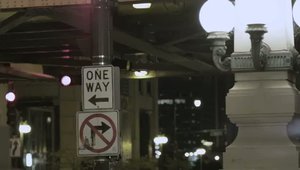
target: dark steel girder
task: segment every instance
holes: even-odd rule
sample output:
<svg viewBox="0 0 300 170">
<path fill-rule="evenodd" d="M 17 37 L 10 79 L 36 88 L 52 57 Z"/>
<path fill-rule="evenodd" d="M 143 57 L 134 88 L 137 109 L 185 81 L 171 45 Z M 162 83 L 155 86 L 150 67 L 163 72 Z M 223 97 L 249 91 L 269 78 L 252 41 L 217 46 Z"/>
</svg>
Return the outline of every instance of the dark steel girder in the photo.
<svg viewBox="0 0 300 170">
<path fill-rule="evenodd" d="M 23 63 L 40 64 L 46 66 L 62 66 L 79 67 L 87 65 L 91 65 L 91 61 L 90 60 L 86 60 L 85 57 L 63 57 L 59 58 L 55 57 L 57 56 L 48 58 L 46 57 L 33 57 L 27 58 L 23 56 L 10 56 L 12 55 L 2 56 L 0 54 L 0 63 Z"/>
<path fill-rule="evenodd" d="M 65 29 L 59 29 L 55 30 L 50 28 L 46 30 L 36 31 L 11 32 L 0 35 L 0 55 L 9 57 L 0 58 L 0 61 L 5 62 L 18 62 L 35 63 L 53 65 L 59 64 L 60 61 L 62 66 L 63 65 L 69 64 L 77 66 L 78 64 L 73 64 L 77 62 L 76 56 L 80 56 L 84 55 L 90 58 L 91 50 L 91 41 L 90 37 L 91 23 L 91 6 L 83 6 L 79 7 L 59 7 L 42 9 L 38 9 L 21 11 L 10 17 L 5 21 L 6 25 L 2 32 L 6 32 L 27 21 L 31 17 L 41 15 L 45 15 L 70 26 Z M 174 51 L 172 46 L 187 39 L 194 38 L 191 36 L 186 38 L 182 37 L 178 40 L 173 40 L 165 46 L 156 46 L 142 39 L 133 36 L 120 30 L 114 29 L 112 33 L 113 39 L 115 42 L 136 50 L 156 57 L 160 59 L 183 67 L 198 73 L 206 73 L 217 72 L 217 70 L 210 64 L 194 58 L 189 58 L 180 51 Z M 67 48 L 72 46 L 71 51 L 77 51 L 74 53 L 68 53 L 58 52 L 57 49 L 66 47 Z M 86 65 L 91 61 L 86 61 Z M 83 64 L 79 61 L 79 66 Z M 67 55 L 70 58 L 66 58 Z"/>
<path fill-rule="evenodd" d="M 0 34 L 3 34 L 18 26 L 23 23 L 30 19 L 33 15 L 27 11 L 26 10 L 22 10 L 17 12 L 16 13 L 2 21 L 1 24 L 0 30 Z"/>
<path fill-rule="evenodd" d="M 199 60 L 191 60 L 179 54 L 170 52 L 169 51 L 162 48 L 157 47 L 143 40 L 130 35 L 127 33 L 121 31 L 114 28 L 113 32 L 112 33 L 113 40 L 118 43 L 125 45 L 129 47 L 148 54 L 153 55 L 161 59 L 172 63 L 178 65 L 182 66 L 190 70 L 192 70 L 196 72 L 204 72 L 202 73 L 211 72 L 217 72 L 217 70 L 211 65 L 206 63 Z M 78 13 L 77 11 L 73 9 L 69 9 L 69 11 L 63 11 L 63 9 L 55 9 L 52 14 L 52 16 L 60 21 L 71 25 L 82 30 L 89 30 L 91 29 L 86 27 L 91 25 L 87 24 L 83 26 L 82 23 L 78 22 L 79 21 L 83 21 L 87 20 L 87 16 L 85 15 L 76 15 L 77 17 L 76 18 L 72 17 L 72 13 Z"/>
<path fill-rule="evenodd" d="M 217 72 L 217 71 L 212 65 L 202 62 L 198 60 L 190 60 L 187 58 L 183 56 L 179 55 L 175 53 L 169 53 L 169 52 L 154 46 L 151 44 L 122 32 L 120 31 L 114 30 L 113 35 L 113 39 L 117 42 L 126 45 L 130 47 L 157 57 L 167 61 L 184 67 L 191 70 L 204 73 L 205 72 Z"/>
</svg>

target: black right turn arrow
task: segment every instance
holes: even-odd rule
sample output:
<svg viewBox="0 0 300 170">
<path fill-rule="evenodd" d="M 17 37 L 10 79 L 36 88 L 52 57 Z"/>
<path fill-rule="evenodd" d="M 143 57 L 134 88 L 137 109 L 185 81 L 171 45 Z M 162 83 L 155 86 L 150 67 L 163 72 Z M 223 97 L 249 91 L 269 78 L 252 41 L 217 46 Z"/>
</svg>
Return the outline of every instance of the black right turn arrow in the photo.
<svg viewBox="0 0 300 170">
<path fill-rule="evenodd" d="M 102 131 L 102 135 L 103 134 L 112 127 L 110 127 L 110 126 L 103 122 L 101 122 L 101 126 L 94 126 L 97 130 L 101 130 Z"/>
</svg>

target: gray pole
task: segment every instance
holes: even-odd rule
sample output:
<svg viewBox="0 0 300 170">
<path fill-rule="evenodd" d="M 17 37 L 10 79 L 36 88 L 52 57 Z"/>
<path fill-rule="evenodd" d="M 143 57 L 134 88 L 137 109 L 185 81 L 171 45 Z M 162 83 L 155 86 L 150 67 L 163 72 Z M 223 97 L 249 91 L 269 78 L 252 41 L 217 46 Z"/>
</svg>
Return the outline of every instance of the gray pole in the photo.
<svg viewBox="0 0 300 170">
<path fill-rule="evenodd" d="M 102 65 L 109 64 L 111 63 L 112 47 L 111 35 L 112 29 L 112 21 L 111 6 L 112 2 L 109 0 L 93 0 L 93 5 L 94 7 L 92 15 L 92 59 L 93 65 Z"/>
<path fill-rule="evenodd" d="M 93 65 L 104 65 L 109 64 L 111 63 L 112 49 L 111 33 L 112 31 L 112 22 L 111 7 L 112 3 L 111 0 L 92 0 L 93 4 L 92 21 L 92 61 Z M 110 161 L 108 158 L 102 157 L 104 158 L 97 159 L 95 160 L 94 165 L 94 170 L 111 170 L 114 168 L 110 166 Z"/>
<path fill-rule="evenodd" d="M 218 83 L 218 76 L 215 76 L 213 80 L 214 86 L 215 103 L 215 129 L 218 130 L 219 128 L 219 98 L 218 94 L 219 96 Z M 216 145 L 219 149 L 220 141 L 220 136 L 216 136 Z"/>
</svg>

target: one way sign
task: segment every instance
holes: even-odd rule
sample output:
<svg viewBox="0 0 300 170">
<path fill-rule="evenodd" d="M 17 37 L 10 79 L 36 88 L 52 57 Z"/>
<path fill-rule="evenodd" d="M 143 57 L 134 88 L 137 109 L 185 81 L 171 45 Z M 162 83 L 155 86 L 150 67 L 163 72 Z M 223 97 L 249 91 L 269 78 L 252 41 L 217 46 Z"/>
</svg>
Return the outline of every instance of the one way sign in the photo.
<svg viewBox="0 0 300 170">
<path fill-rule="evenodd" d="M 115 109 L 119 109 L 120 97 L 120 73 L 119 68 L 108 65 L 109 66 L 94 65 L 96 66 L 90 66 L 82 67 L 82 88 L 83 94 L 82 96 L 83 110 L 100 110 Z"/>
</svg>

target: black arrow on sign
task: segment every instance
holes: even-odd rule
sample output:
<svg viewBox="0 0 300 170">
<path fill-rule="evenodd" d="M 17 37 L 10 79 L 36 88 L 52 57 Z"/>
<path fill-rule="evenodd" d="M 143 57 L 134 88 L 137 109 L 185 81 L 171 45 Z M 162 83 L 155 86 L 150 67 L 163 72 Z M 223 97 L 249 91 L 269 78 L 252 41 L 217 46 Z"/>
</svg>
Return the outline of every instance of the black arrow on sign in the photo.
<svg viewBox="0 0 300 170">
<path fill-rule="evenodd" d="M 106 123 L 102 122 L 101 121 L 101 126 L 94 126 L 97 130 L 101 130 L 102 131 L 102 135 L 103 134 L 108 130 L 110 129 L 110 125 L 109 127 Z"/>
<path fill-rule="evenodd" d="M 14 146 L 12 147 L 14 147 L 12 151 L 12 155 L 14 156 L 19 144 L 17 143 L 19 142 L 15 141 L 13 143 Z"/>
<path fill-rule="evenodd" d="M 110 125 L 109 127 L 106 123 L 102 122 L 101 121 L 101 126 L 94 126 L 97 130 L 101 130 L 102 132 L 103 135 L 106 131 L 110 129 Z M 91 132 L 91 145 L 94 146 L 95 144 L 95 133 L 92 128 L 90 132 Z"/>
<path fill-rule="evenodd" d="M 96 98 L 96 95 L 95 95 L 91 97 L 88 101 L 94 105 L 96 105 L 97 102 L 108 102 L 109 100 L 109 98 Z"/>
</svg>

